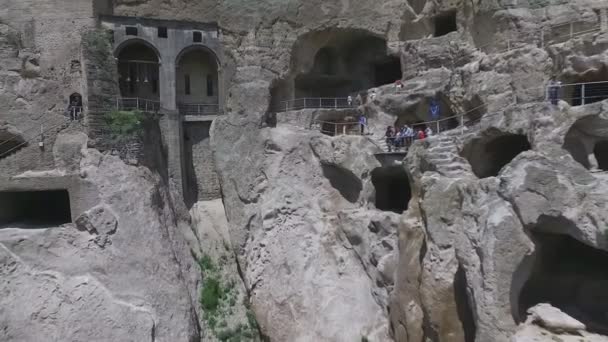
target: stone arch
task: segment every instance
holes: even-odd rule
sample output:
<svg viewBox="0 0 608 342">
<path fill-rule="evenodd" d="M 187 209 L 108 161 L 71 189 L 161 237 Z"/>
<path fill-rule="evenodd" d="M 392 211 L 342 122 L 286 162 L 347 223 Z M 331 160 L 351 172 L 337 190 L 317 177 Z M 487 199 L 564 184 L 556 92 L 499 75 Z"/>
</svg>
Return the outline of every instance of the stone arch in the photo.
<svg viewBox="0 0 608 342">
<path fill-rule="evenodd" d="M 161 58 L 161 54 L 154 44 L 143 38 L 138 37 L 136 38 L 131 38 L 126 40 L 121 43 L 115 48 L 114 53 L 115 58 L 119 58 L 119 56 L 123 50 L 133 45 L 140 44 L 153 51 L 156 56 L 158 64 L 162 62 Z"/>
<path fill-rule="evenodd" d="M 75 102 L 76 104 L 74 105 L 81 107 L 82 107 L 82 95 L 79 93 L 75 92 L 68 96 L 68 104 L 71 105 Z"/>
<path fill-rule="evenodd" d="M 159 66 L 161 61 L 160 54 L 154 45 L 141 38 L 133 38 L 121 43 L 115 50 L 115 55 L 118 61 L 119 86 L 122 97 L 133 97 L 159 101 L 160 97 L 160 81 Z"/>
<path fill-rule="evenodd" d="M 183 56 L 188 53 L 197 50 L 201 50 L 210 55 L 214 58 L 218 70 L 220 70 L 222 66 L 220 58 L 219 58 L 217 53 L 211 48 L 205 45 L 199 44 L 195 44 L 188 46 L 181 50 L 177 55 L 175 60 L 175 64 L 178 65 Z"/>
<path fill-rule="evenodd" d="M 182 114 L 196 115 L 205 114 L 215 114 L 219 111 L 220 95 L 222 88 L 220 72 L 221 72 L 221 63 L 216 53 L 210 48 L 204 45 L 196 44 L 184 48 L 177 56 L 175 61 L 176 73 L 176 100 L 178 108 Z"/>
<path fill-rule="evenodd" d="M 495 130 L 491 130 L 485 132 L 479 137 L 470 140 L 464 147 L 461 153 L 469 162 L 475 175 L 479 178 L 494 177 L 498 175 L 502 168 L 512 161 L 517 155 L 532 148 L 526 135 L 520 134 L 506 133 Z"/>
</svg>

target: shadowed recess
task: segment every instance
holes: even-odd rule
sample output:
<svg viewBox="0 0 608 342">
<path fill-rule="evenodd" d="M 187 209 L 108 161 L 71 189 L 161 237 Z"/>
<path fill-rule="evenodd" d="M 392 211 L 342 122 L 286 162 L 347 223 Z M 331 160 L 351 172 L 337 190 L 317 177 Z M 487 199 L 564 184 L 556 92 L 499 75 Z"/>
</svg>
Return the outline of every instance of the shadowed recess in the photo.
<svg viewBox="0 0 608 342">
<path fill-rule="evenodd" d="M 403 213 L 408 207 L 411 196 L 411 190 L 408 177 L 403 167 L 397 166 L 380 167 L 373 170 L 371 174 L 372 178 L 372 182 L 375 188 L 375 205 L 377 209 L 399 213 Z"/>
<path fill-rule="evenodd" d="M 548 303 L 558 308 L 586 325 L 588 331 L 603 334 L 608 333 L 608 322 L 606 318 L 606 309 L 608 305 L 608 267 L 608 252 L 591 247 L 565 235 L 545 233 L 533 233 L 533 238 L 536 248 L 532 270 L 521 292 L 519 299 L 520 316 L 524 317 L 527 309 L 540 303 Z"/>
<path fill-rule="evenodd" d="M 332 186 L 349 202 L 354 203 L 358 200 L 362 188 L 362 184 L 360 179 L 350 171 L 334 165 L 322 165 L 322 170 L 323 174 L 329 181 Z"/>
<path fill-rule="evenodd" d="M 469 161 L 476 176 L 482 178 L 497 176 L 501 169 L 509 163 L 518 155 L 523 152 L 532 149 L 525 135 L 517 134 L 505 134 L 501 135 L 493 135 L 474 139 L 464 147 L 462 155 Z"/>
<path fill-rule="evenodd" d="M 0 192 L 0 225 L 5 225 L 10 224 L 20 228 L 44 227 L 55 226 L 71 222 L 71 214 L 69 194 L 67 190 L 54 190 L 50 191 Z"/>
</svg>

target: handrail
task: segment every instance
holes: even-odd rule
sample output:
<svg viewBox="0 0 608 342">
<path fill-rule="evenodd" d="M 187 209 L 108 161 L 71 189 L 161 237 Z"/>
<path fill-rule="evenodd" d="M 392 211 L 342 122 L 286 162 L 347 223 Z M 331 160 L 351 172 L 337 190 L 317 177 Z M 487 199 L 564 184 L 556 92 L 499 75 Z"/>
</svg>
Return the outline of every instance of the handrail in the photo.
<svg viewBox="0 0 608 342">
<path fill-rule="evenodd" d="M 136 97 L 116 97 L 116 103 L 115 108 L 118 110 L 141 110 L 145 112 L 158 112 L 160 109 L 160 101 L 142 98 Z"/>
<path fill-rule="evenodd" d="M 532 37 L 541 39 L 527 43 L 520 46 L 511 46 L 510 42 L 519 43 L 514 40 L 508 39 L 505 41 L 497 41 L 474 47 L 477 50 L 482 51 L 487 47 L 500 45 L 502 43 L 506 43 L 508 48 L 498 50 L 492 53 L 498 54 L 508 52 L 522 48 L 528 47 L 529 45 L 539 41 L 542 48 L 543 46 L 557 44 L 556 40 L 567 37 L 572 38 L 577 37 L 591 33 L 603 31 L 601 23 L 597 23 L 591 28 L 584 30 L 575 32 L 571 30 L 569 34 L 552 37 L 549 36 L 550 40 L 545 40 L 546 35 L 545 34 L 546 30 L 552 30 L 558 27 L 569 26 L 573 27 L 576 23 L 588 23 L 584 21 L 579 20 L 541 28 L 538 36 Z M 459 62 L 468 58 L 470 56 L 457 56 L 451 60 L 452 67 Z M 369 89 L 361 89 L 348 94 L 354 97 L 360 94 L 367 93 Z"/>
<path fill-rule="evenodd" d="M 580 100 L 580 105 L 585 105 L 587 99 L 608 99 L 608 81 L 598 81 L 594 82 L 589 82 L 560 84 L 532 87 L 521 89 L 524 90 L 541 89 L 546 90 L 543 102 L 551 100 L 548 92 L 550 88 L 554 88 L 561 90 L 573 87 L 580 86 L 580 96 L 566 96 L 557 94 L 553 100 L 569 100 L 573 103 Z M 495 116 L 503 113 L 503 111 L 498 111 L 487 113 L 482 113 L 480 117 L 465 123 L 465 119 L 487 105 L 487 103 L 483 103 L 465 112 L 436 120 L 427 121 L 410 124 L 412 128 L 419 126 L 430 127 L 434 130 L 434 134 L 449 131 L 460 127 L 462 135 L 465 126 L 475 122 L 484 118 Z M 588 95 L 585 85 L 597 85 L 599 84 L 606 85 L 606 88 L 599 90 L 605 92 L 599 95 Z M 451 120 L 458 120 L 458 126 L 441 131 L 441 123 Z M 358 122 L 349 122 L 353 125 L 358 124 Z M 589 93 L 594 93 L 598 89 L 594 89 Z M 320 120 L 315 120 L 312 122 L 324 122 Z M 336 130 L 335 134 L 339 134 Z M 326 122 L 327 123 L 334 123 L 332 122 Z M 333 133 L 328 131 L 328 133 Z"/>
<path fill-rule="evenodd" d="M 215 103 L 216 104 L 202 103 L 178 103 L 178 109 L 181 115 L 216 115 L 220 114 L 220 109 L 219 104 Z"/>
<path fill-rule="evenodd" d="M 66 120 L 58 124 L 44 130 L 40 133 L 30 137 L 30 139 L 26 140 L 1 154 L 0 155 L 0 160 L 9 155 L 13 152 L 19 149 L 23 146 L 33 141 L 36 137 L 40 135 L 41 136 L 50 131 L 65 124 L 70 122 L 72 120 Z"/>
</svg>

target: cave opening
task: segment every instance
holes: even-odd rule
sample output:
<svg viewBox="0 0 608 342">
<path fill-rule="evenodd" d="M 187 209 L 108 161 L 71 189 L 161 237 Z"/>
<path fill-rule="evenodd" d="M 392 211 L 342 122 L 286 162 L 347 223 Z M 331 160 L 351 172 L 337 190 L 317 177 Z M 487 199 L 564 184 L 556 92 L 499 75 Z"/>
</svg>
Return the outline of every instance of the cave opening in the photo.
<svg viewBox="0 0 608 342">
<path fill-rule="evenodd" d="M 436 16 L 433 21 L 435 30 L 434 31 L 434 36 L 437 37 L 443 36 L 458 30 L 456 16 L 456 11 L 451 11 L 446 13 L 442 14 Z"/>
<path fill-rule="evenodd" d="M 67 190 L 50 190 L 48 191 L 14 191 L 0 192 L 0 225 L 14 225 L 25 228 L 37 228 L 50 227 L 72 222 L 69 194 Z"/>
<path fill-rule="evenodd" d="M 604 171 L 608 171 L 608 140 L 602 140 L 604 141 L 600 141 L 595 144 L 593 152 L 595 157 L 598 164 L 599 169 Z"/>
<path fill-rule="evenodd" d="M 288 94 L 277 94 L 283 97 L 279 100 L 273 100 L 274 103 L 291 99 L 306 98 L 326 98 L 345 97 L 354 92 L 390 83 L 402 78 L 400 58 L 388 55 L 386 39 L 364 30 L 344 29 L 327 29 L 327 30 L 311 32 L 298 39 L 292 52 L 291 68 L 293 72 L 289 79 L 293 81 L 293 87 L 286 87 L 290 90 Z"/>
<path fill-rule="evenodd" d="M 402 74 L 401 63 L 400 58 L 396 57 L 388 57 L 387 59 L 379 62 L 374 65 L 375 69 L 375 81 L 374 86 L 376 87 L 392 83 L 402 78 Z"/>
<path fill-rule="evenodd" d="M 608 322 L 606 318 L 606 309 L 608 305 L 608 292 L 604 289 L 608 288 L 608 252 L 591 247 L 565 235 L 546 233 L 534 233 L 532 237 L 536 246 L 535 256 L 531 272 L 519 295 L 519 317 L 525 317 L 526 310 L 540 303 L 548 303 L 585 324 L 588 331 L 603 334 L 608 334 Z"/>
<path fill-rule="evenodd" d="M 322 167 L 322 171 L 325 178 L 327 178 L 333 188 L 337 190 L 347 201 L 354 203 L 358 200 L 362 187 L 362 182 L 352 171 L 335 165 L 323 164 Z"/>
<path fill-rule="evenodd" d="M 484 178 L 497 176 L 502 168 L 512 161 L 517 155 L 532 148 L 526 136 L 521 134 L 502 134 L 489 137 L 473 139 L 470 143 L 467 144 L 463 150 L 463 155 L 469 162 L 475 175 L 479 178 Z"/>
<path fill-rule="evenodd" d="M 372 183 L 375 189 L 375 205 L 377 209 L 385 211 L 391 211 L 397 213 L 402 213 L 408 209 L 409 202 L 411 198 L 411 188 L 407 174 L 402 166 L 392 166 L 388 167 L 380 167 L 373 170 L 371 174 Z"/>
</svg>

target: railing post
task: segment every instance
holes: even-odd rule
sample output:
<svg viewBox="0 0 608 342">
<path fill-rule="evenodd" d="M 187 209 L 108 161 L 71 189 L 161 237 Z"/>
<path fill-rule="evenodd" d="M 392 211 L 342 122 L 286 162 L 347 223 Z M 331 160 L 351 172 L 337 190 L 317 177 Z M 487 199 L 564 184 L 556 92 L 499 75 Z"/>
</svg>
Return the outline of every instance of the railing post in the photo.
<svg viewBox="0 0 608 342">
<path fill-rule="evenodd" d="M 139 106 L 139 98 L 136 98 L 136 109 L 139 110 L 140 109 Z"/>
<path fill-rule="evenodd" d="M 148 112 L 148 101 L 146 101 L 145 104 L 145 111 Z"/>
<path fill-rule="evenodd" d="M 585 90 L 585 86 L 584 82 L 581 86 L 581 105 L 585 105 L 585 96 L 586 98 Z"/>
<path fill-rule="evenodd" d="M 304 98 L 304 108 L 307 108 L 306 98 Z"/>
<path fill-rule="evenodd" d="M 322 108 L 322 98 L 319 98 L 319 107 L 317 108 Z"/>
<path fill-rule="evenodd" d="M 437 130 L 436 131 L 438 135 L 440 132 L 440 125 L 439 121 L 436 121 L 436 128 Z"/>
<path fill-rule="evenodd" d="M 119 97 L 116 97 L 116 109 L 119 110 L 120 110 L 119 99 Z"/>
<path fill-rule="evenodd" d="M 569 25 L 570 27 L 570 37 L 572 40 L 573 36 L 573 33 L 574 23 L 572 22 L 571 21 Z"/>
<path fill-rule="evenodd" d="M 544 48 L 544 28 L 541 28 L 541 48 Z"/>
<path fill-rule="evenodd" d="M 345 135 L 346 135 L 346 125 L 343 125 L 342 129 L 343 128 L 342 132 L 343 130 L 342 134 Z"/>
<path fill-rule="evenodd" d="M 465 134 L 464 133 L 464 115 L 460 115 L 460 121 L 461 131 L 461 135 Z"/>
<path fill-rule="evenodd" d="M 285 103 L 285 110 L 287 113 L 288 109 L 288 106 L 289 100 L 286 100 Z"/>
<path fill-rule="evenodd" d="M 336 98 L 334 98 L 335 105 L 334 108 L 337 109 L 338 99 Z"/>
<path fill-rule="evenodd" d="M 336 123 L 334 123 L 334 136 L 337 136 L 338 134 L 338 124 Z"/>
</svg>

